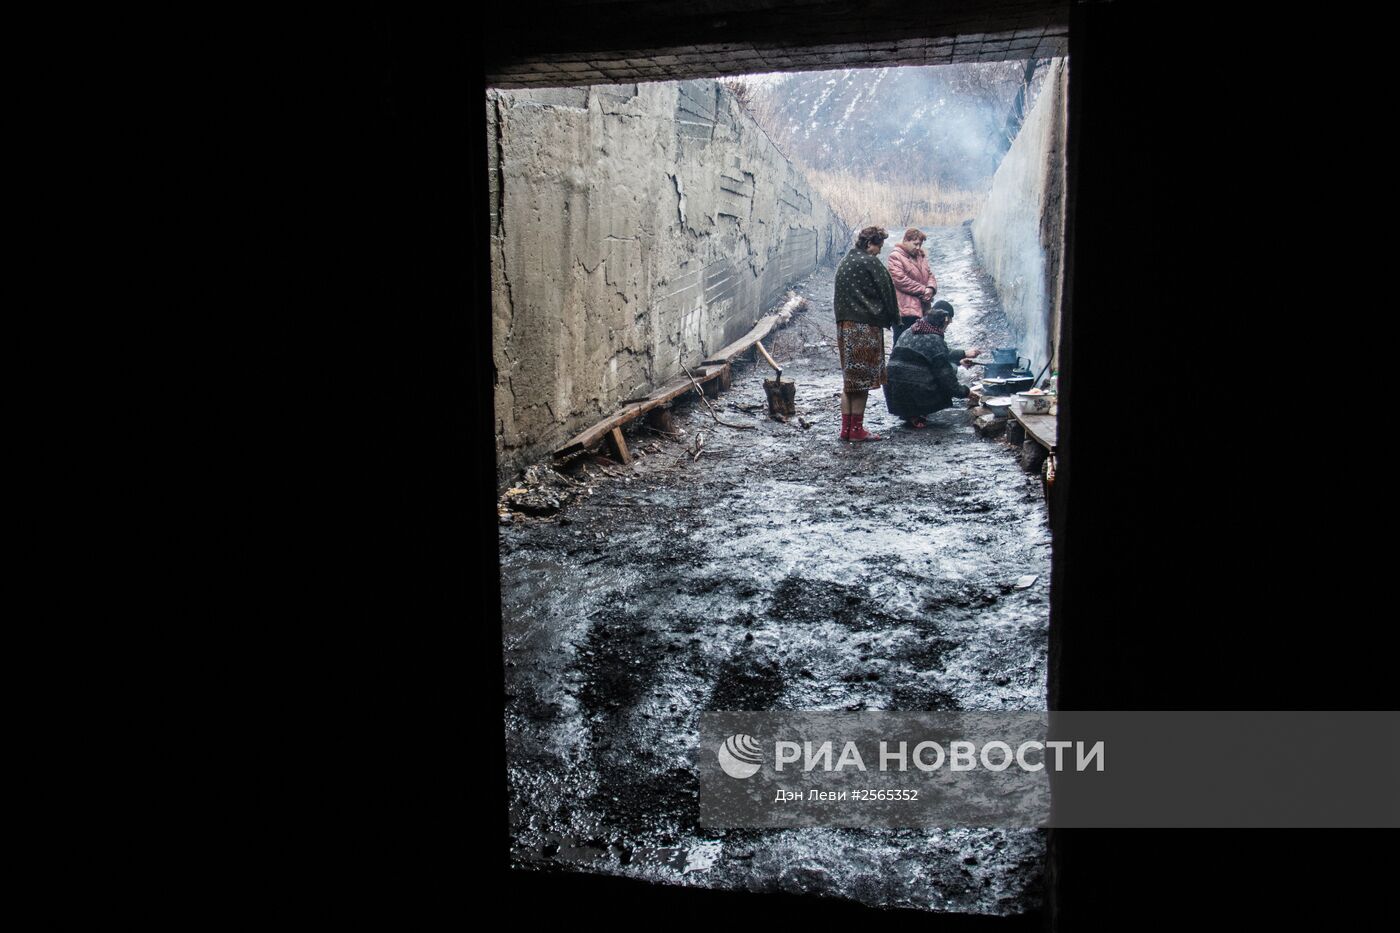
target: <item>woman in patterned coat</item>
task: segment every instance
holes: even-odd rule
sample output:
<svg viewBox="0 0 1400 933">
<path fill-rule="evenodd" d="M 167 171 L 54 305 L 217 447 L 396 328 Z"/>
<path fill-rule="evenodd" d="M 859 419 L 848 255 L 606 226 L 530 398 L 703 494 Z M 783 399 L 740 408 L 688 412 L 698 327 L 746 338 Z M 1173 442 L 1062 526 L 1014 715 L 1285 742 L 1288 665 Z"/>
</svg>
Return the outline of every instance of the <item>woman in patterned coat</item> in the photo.
<svg viewBox="0 0 1400 933">
<path fill-rule="evenodd" d="M 863 418 L 868 392 L 885 384 L 887 378 L 883 331 L 899 321 L 899 310 L 894 286 L 888 271 L 877 257 L 888 233 L 883 228 L 872 226 L 860 231 L 855 245 L 842 260 L 836 272 L 834 304 L 838 348 L 844 380 L 843 386 L 841 439 L 851 441 L 876 441 L 883 438 L 864 429 Z"/>
</svg>

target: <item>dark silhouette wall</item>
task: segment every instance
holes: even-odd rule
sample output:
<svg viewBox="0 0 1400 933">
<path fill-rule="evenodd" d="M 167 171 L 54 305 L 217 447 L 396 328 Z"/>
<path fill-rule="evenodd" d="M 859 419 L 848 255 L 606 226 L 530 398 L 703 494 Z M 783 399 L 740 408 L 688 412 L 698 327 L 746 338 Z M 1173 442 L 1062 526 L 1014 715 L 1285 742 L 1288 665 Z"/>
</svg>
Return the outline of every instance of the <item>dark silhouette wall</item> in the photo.
<svg viewBox="0 0 1400 933">
<path fill-rule="evenodd" d="M 750 48 L 787 49 L 790 61 L 833 60 L 782 38 L 782 24 L 857 21 L 841 61 L 899 59 L 903 41 L 923 64 L 943 38 L 987 32 L 985 10 L 1050 10 L 1070 42 L 1066 285 L 1061 370 L 1065 400 L 1055 530 L 1050 696 L 1057 708 L 1384 708 L 1395 704 L 1388 613 L 1370 602 L 1389 589 L 1388 551 L 1374 544 L 1387 523 L 1388 457 L 1374 449 L 1378 418 L 1338 414 L 1336 383 L 1307 384 L 1280 406 L 1225 378 L 1242 366 L 1263 366 L 1280 380 L 1349 351 L 1359 338 L 1319 334 L 1316 261 L 1296 262 L 1305 219 L 1281 177 L 1349 178 L 1357 148 L 1317 143 L 1357 133 L 1315 66 L 1285 93 L 1261 94 L 1260 75 L 1277 74 L 1281 53 L 1356 49 L 1319 27 L 1368 14 L 1308 7 L 1305 30 L 1291 11 L 1238 24 L 1186 5 L 1099 2 L 1068 4 L 937 4 L 947 28 L 927 31 L 931 4 L 861 21 L 853 4 L 762 4 Z M 389 873 L 416 877 L 415 897 L 394 901 L 396 920 L 429 903 L 451 912 L 486 895 L 536 919 L 645 919 L 673 909 L 761 920 L 831 920 L 837 909 L 815 898 L 719 897 L 509 873 L 502 755 L 495 519 L 489 222 L 483 77 L 506 58 L 520 66 L 526 36 L 496 44 L 497 22 L 401 8 L 377 11 L 351 56 L 369 65 L 369 81 L 341 78 L 337 107 L 323 77 L 296 90 L 272 80 L 257 122 L 279 194 L 258 256 L 275 249 L 264 352 L 254 366 L 239 483 L 262 523 L 249 541 L 268 650 L 323 723 L 328 703 L 374 690 L 371 716 L 343 715 L 360 761 L 369 746 L 406 774 L 407 822 L 433 828 L 426 855 Z M 1361 834 L 1058 831 L 1051 839 L 1051 912 L 1059 930 L 1189 928 L 1223 919 L 1341 927 L 1389 889 Z M 723 4 L 645 5 L 614 3 L 577 3 L 536 33 L 550 56 L 582 43 L 617 53 L 696 46 L 704 16 L 724 21 Z M 1122 385 L 1149 370 L 1171 399 L 1152 410 Z M 677 79 L 725 74 L 699 51 L 677 59 Z M 490 862 L 464 886 L 460 838 Z M 307 672 L 314 665 L 353 672 L 354 684 L 319 685 Z M 749 21 L 735 14 L 713 34 L 733 41 Z M 1297 112 L 1309 103 L 1320 129 L 1299 134 Z M 340 906 L 358 906 L 364 890 L 336 890 Z M 344 474 L 324 508 L 307 505 Z M 472 52 L 484 25 L 490 54 Z M 584 14 L 592 20 L 582 35 L 568 27 Z M 388 741 L 364 733 L 378 718 Z"/>
</svg>

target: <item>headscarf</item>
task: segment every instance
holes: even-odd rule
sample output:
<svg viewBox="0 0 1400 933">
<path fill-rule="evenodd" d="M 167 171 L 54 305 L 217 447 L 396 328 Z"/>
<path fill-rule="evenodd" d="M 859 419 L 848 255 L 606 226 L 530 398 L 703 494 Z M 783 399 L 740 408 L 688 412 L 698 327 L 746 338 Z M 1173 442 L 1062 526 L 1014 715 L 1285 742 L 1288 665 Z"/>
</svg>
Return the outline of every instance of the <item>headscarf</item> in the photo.
<svg viewBox="0 0 1400 933">
<path fill-rule="evenodd" d="M 942 335 L 953 318 L 954 312 L 953 306 L 947 300 L 939 300 L 933 304 L 911 328 L 915 334 L 935 334 Z M 937 324 L 930 321 L 930 316 L 937 312 L 944 312 L 936 316 L 942 321 Z"/>
</svg>

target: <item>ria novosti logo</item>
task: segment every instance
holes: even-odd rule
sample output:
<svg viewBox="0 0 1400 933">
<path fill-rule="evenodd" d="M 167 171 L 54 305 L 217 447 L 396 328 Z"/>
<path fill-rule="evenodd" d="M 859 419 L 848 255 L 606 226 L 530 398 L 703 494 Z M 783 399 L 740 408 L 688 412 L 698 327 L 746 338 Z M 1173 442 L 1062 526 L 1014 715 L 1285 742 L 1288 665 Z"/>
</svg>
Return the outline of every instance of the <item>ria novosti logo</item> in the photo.
<svg viewBox="0 0 1400 933">
<path fill-rule="evenodd" d="M 1063 752 L 1077 748 L 1076 771 L 1104 770 L 1104 741 L 1100 740 L 1087 749 L 1084 741 L 1024 741 L 1015 750 L 1004 741 L 989 741 L 980 747 L 973 741 L 958 740 L 949 743 L 947 750 L 938 742 L 924 741 L 915 744 L 911 753 L 906 742 L 879 741 L 877 771 L 907 772 L 911 766 L 922 772 L 939 771 L 947 763 L 949 772 L 975 771 L 980 763 L 986 771 L 1001 772 L 1017 765 L 1021 771 L 1038 772 L 1046 769 L 1048 750 L 1053 751 L 1053 771 L 1068 771 Z M 779 741 L 775 743 L 774 771 L 780 774 L 790 765 L 799 764 L 802 772 L 869 771 L 866 759 L 855 741 L 847 741 L 834 764 L 834 742 L 829 740 L 818 744 L 813 742 Z M 718 748 L 717 757 L 722 770 L 732 778 L 749 778 L 761 770 L 762 748 L 750 734 L 737 733 L 729 736 Z M 1027 758 L 1027 752 L 1033 753 L 1033 760 Z"/>
<path fill-rule="evenodd" d="M 723 771 L 731 777 L 741 779 L 751 777 L 761 769 L 761 750 L 759 744 L 752 736 L 745 734 L 733 734 L 719 748 L 717 753 L 719 763 Z"/>
</svg>

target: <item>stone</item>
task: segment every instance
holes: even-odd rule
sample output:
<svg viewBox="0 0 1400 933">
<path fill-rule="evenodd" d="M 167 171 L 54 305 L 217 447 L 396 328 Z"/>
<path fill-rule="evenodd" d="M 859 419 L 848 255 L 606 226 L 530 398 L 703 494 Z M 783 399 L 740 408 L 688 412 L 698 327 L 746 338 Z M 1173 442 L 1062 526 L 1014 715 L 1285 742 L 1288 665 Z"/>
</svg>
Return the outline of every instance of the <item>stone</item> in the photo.
<svg viewBox="0 0 1400 933">
<path fill-rule="evenodd" d="M 1023 442 L 1021 449 L 1021 461 L 1023 469 L 1030 473 L 1039 473 L 1049 452 L 1033 439 L 1028 439 Z"/>
<path fill-rule="evenodd" d="M 999 419 L 991 412 L 976 419 L 973 426 L 980 436 L 987 438 L 992 438 L 998 436 L 1006 430 L 1007 423 L 1005 419 Z"/>
</svg>

